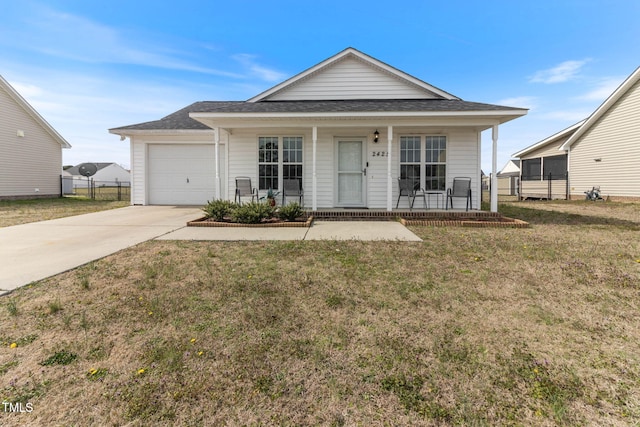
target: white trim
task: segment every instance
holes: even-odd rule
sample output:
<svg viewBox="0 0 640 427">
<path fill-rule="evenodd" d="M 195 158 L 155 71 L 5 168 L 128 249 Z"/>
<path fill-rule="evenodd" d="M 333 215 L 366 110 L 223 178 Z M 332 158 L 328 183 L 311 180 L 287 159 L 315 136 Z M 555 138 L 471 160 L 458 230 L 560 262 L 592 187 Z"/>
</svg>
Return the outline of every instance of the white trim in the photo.
<svg viewBox="0 0 640 427">
<path fill-rule="evenodd" d="M 562 150 L 567 150 L 572 145 L 616 103 L 621 98 L 625 95 L 627 91 L 631 89 L 640 78 L 640 67 L 638 67 L 598 108 L 585 122 L 560 148 Z"/>
<path fill-rule="evenodd" d="M 393 126 L 389 125 L 387 131 L 387 150 L 388 154 L 387 165 L 387 211 L 392 211 L 393 207 L 393 196 L 392 198 L 393 190 L 392 163 L 392 158 Z"/>
<path fill-rule="evenodd" d="M 575 131 L 587 121 L 585 119 L 577 123 L 538 142 L 516 153 L 512 154 L 512 157 L 518 158 L 538 149 L 559 139 L 566 136 L 570 133 Z M 559 150 L 563 150 L 560 147 Z"/>
<path fill-rule="evenodd" d="M 498 198 L 497 165 L 498 134 L 498 124 L 494 124 L 492 128 L 492 168 L 491 181 L 490 204 L 490 208 L 491 212 L 498 212 Z"/>
<path fill-rule="evenodd" d="M 189 113 L 190 118 L 200 121 L 201 123 L 208 124 L 203 119 L 267 119 L 300 118 L 314 119 L 327 118 L 370 118 L 389 117 L 393 118 L 440 117 L 490 117 L 492 118 L 505 116 L 511 120 L 523 116 L 527 114 L 527 110 L 519 109 L 509 110 L 471 111 L 404 111 L 400 112 L 388 111 L 366 112 L 230 112 L 224 113 L 202 112 L 195 112 Z M 131 131 L 125 131 L 121 133 L 128 133 Z"/>
<path fill-rule="evenodd" d="M 378 67 L 391 74 L 416 86 L 440 96 L 445 99 L 461 99 L 455 96 L 433 86 L 402 71 L 380 61 L 353 48 L 348 48 L 300 73 L 269 89 L 249 99 L 248 102 L 256 102 L 264 100 L 276 93 L 281 91 L 287 87 L 293 85 L 303 79 L 349 56 L 357 58 L 374 66 Z"/>
<path fill-rule="evenodd" d="M 317 211 L 317 157 L 317 138 L 318 140 L 317 131 L 317 126 L 313 126 L 312 129 L 312 209 L 314 212 Z"/>
</svg>

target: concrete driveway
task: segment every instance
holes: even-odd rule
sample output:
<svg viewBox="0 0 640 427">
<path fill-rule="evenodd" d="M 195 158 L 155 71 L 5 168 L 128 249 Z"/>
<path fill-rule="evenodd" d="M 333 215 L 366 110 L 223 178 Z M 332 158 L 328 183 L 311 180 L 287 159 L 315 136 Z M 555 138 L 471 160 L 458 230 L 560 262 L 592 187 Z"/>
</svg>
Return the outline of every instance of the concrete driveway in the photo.
<svg viewBox="0 0 640 427">
<path fill-rule="evenodd" d="M 154 206 L 131 206 L 124 208 L 9 227 L 0 228 L 0 295 L 34 281 L 41 280 L 119 251 L 126 248 L 160 236 L 186 226 L 186 222 L 201 216 L 201 209 L 192 207 Z"/>
<path fill-rule="evenodd" d="M 315 222 L 311 228 L 216 228 L 186 227 L 186 223 L 202 216 L 201 208 L 166 206 L 132 206 L 124 208 L 40 222 L 0 228 L 0 296 L 19 287 L 66 271 L 151 239 L 178 240 L 368 240 L 420 241 L 422 240 L 398 222 Z"/>
</svg>

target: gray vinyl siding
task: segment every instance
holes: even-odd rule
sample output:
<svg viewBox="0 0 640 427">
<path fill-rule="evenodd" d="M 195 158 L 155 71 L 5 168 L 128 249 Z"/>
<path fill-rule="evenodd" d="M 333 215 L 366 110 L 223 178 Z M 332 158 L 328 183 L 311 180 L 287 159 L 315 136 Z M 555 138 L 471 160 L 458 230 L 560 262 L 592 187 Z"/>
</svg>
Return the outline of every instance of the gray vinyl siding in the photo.
<svg viewBox="0 0 640 427">
<path fill-rule="evenodd" d="M 640 82 L 637 82 L 596 122 L 572 146 L 570 152 L 570 178 L 571 194 L 575 197 L 583 197 L 583 192 L 589 190 L 593 186 L 600 186 L 602 195 L 609 196 L 640 197 Z M 597 163 L 595 159 L 602 159 Z"/>
<path fill-rule="evenodd" d="M 55 139 L 0 86 L 0 197 L 27 197 L 60 196 L 60 177 L 62 170 L 62 149 L 60 143 Z M 24 137 L 17 136 L 19 130 L 24 131 Z"/>
<path fill-rule="evenodd" d="M 338 62 L 320 73 L 313 74 L 285 89 L 270 96 L 269 100 L 317 100 L 380 99 L 414 99 L 439 98 L 434 94 L 401 80 L 389 73 L 353 58 L 348 58 Z"/>
</svg>

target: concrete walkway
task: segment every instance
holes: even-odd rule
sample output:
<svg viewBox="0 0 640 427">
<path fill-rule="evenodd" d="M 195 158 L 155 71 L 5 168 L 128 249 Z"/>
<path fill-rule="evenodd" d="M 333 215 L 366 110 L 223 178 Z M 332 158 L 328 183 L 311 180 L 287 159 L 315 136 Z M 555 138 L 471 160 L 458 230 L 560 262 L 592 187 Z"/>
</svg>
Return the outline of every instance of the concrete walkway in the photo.
<svg viewBox="0 0 640 427">
<path fill-rule="evenodd" d="M 219 228 L 185 227 L 188 221 L 199 218 L 202 213 L 200 208 L 163 206 L 132 206 L 124 208 L 15 226 L 0 228 L 0 295 L 25 285 L 74 268 L 151 239 L 172 240 L 216 240 L 229 241 L 252 240 L 376 240 L 418 241 L 422 240 L 398 222 L 316 221 L 311 228 Z"/>
<path fill-rule="evenodd" d="M 356 240 L 373 241 L 380 240 L 403 241 L 421 241 L 421 239 L 398 222 L 386 221 L 314 221 L 311 228 L 263 228 L 235 227 L 231 228 L 217 227 L 208 228 L 204 227 L 187 227 L 165 234 L 157 239 L 162 240 L 192 240 L 196 241 L 217 240 L 221 241 L 274 240 Z"/>
</svg>

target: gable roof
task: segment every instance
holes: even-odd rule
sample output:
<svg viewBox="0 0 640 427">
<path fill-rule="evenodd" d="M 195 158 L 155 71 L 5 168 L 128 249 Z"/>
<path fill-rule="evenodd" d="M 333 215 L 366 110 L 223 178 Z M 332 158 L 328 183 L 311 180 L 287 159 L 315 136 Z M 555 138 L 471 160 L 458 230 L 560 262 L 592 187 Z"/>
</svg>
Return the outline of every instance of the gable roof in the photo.
<svg viewBox="0 0 640 427">
<path fill-rule="evenodd" d="M 427 97 L 445 99 L 459 99 L 459 98 L 421 80 L 372 57 L 354 48 L 350 47 L 335 55 L 275 86 L 247 100 L 251 103 L 273 99 L 277 95 L 282 93 L 313 78 L 322 72 L 327 72 L 327 70 L 349 59 L 355 60 L 367 67 L 375 69 L 378 73 L 390 78 L 399 80 L 405 85 L 419 90 L 424 94 L 420 98 L 425 98 Z M 358 80 L 350 82 L 353 84 L 358 84 Z M 417 98 L 417 96 L 413 96 L 410 98 Z"/>
<path fill-rule="evenodd" d="M 216 127 L 246 126 L 246 119 L 266 120 L 277 119 L 304 120 L 397 118 L 458 117 L 471 117 L 503 123 L 526 114 L 526 109 L 465 101 L 407 74 L 352 48 L 349 48 L 247 101 L 207 101 L 197 102 L 158 120 L 109 129 L 110 133 L 121 135 L 122 140 L 128 135 L 139 133 L 179 133 L 183 131 L 195 131 L 210 132 Z M 369 72 L 373 68 L 374 81 L 379 82 L 389 82 L 388 78 L 398 81 L 401 93 L 410 96 L 390 98 L 396 92 L 390 91 L 383 98 L 353 99 L 353 92 L 341 99 L 328 99 L 334 95 L 347 93 L 325 88 L 317 89 L 324 95 L 317 98 L 307 96 L 297 99 L 292 94 L 281 96 L 296 87 L 303 85 L 344 61 L 359 61 L 351 70 L 351 82 L 355 82 L 359 71 Z M 343 82 L 343 88 L 350 88 L 349 83 Z M 324 74 L 325 81 L 333 81 Z M 379 75 L 383 75 L 382 80 L 376 80 Z"/>
<path fill-rule="evenodd" d="M 567 150 L 586 132 L 612 107 L 640 80 L 640 67 L 638 67 L 596 110 L 592 115 L 588 117 L 584 123 L 561 147 L 562 150 Z"/>
<path fill-rule="evenodd" d="M 516 153 L 512 154 L 512 157 L 519 158 L 528 154 L 545 146 L 553 143 L 572 134 L 583 125 L 587 120 L 585 119 L 559 132 L 548 137 Z M 559 151 L 565 149 L 563 148 L 559 148 Z"/>
<path fill-rule="evenodd" d="M 519 174 L 520 170 L 520 167 L 519 162 L 513 159 L 510 159 L 505 165 L 497 174 L 498 176 L 502 175 L 513 174 Z"/>
<path fill-rule="evenodd" d="M 31 117 L 55 140 L 60 144 L 62 148 L 71 148 L 71 146 L 47 121 L 23 98 L 0 74 L 0 89 L 4 89 L 9 96 Z"/>
</svg>

